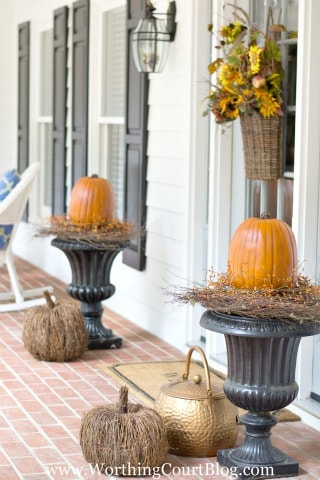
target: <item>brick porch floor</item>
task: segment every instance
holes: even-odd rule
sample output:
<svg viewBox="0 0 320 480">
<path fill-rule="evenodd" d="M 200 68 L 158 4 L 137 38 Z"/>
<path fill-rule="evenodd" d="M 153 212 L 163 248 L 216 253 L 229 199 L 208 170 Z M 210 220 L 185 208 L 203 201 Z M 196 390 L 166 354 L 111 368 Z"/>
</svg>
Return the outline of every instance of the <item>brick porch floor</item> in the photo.
<svg viewBox="0 0 320 480">
<path fill-rule="evenodd" d="M 104 323 L 123 338 L 123 345 L 121 349 L 87 351 L 79 361 L 65 363 L 49 363 L 36 360 L 25 349 L 22 342 L 22 328 L 24 312 L 0 313 L 0 480 L 89 479 L 106 478 L 104 474 L 93 473 L 83 457 L 79 443 L 79 430 L 81 418 L 86 411 L 98 404 L 118 401 L 118 386 L 103 372 L 97 366 L 99 362 L 104 361 L 110 363 L 115 362 L 167 360 L 186 358 L 179 351 L 105 308 L 104 315 Z M 300 422 L 282 423 L 273 428 L 272 443 L 300 462 L 299 480 L 311 480 L 320 479 L 320 432 Z M 196 479 L 221 480 L 226 477 L 219 473 L 215 458 L 201 459 L 169 456 L 166 460 L 171 466 L 160 478 L 192 480 Z M 24 261 L 18 259 L 17 266 L 20 276 L 29 288 L 50 284 L 54 286 L 55 294 L 59 299 L 68 298 L 65 292 L 65 285 Z M 4 267 L 1 271 L 0 289 L 6 288 L 6 271 Z M 238 443 L 244 434 L 241 426 Z M 210 466 L 210 474 L 205 473 Z M 182 467 L 195 467 L 187 470 Z"/>
</svg>

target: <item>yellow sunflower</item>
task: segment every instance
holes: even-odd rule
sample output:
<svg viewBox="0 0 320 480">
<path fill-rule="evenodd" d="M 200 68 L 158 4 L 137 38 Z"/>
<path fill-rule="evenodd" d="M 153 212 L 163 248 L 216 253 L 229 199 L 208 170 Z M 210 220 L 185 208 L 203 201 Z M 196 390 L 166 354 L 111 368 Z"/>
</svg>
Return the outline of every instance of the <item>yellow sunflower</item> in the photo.
<svg viewBox="0 0 320 480">
<path fill-rule="evenodd" d="M 247 88 L 243 89 L 243 93 L 242 91 L 244 98 L 245 96 L 248 100 L 249 99 L 251 98 L 253 94 L 251 89 Z"/>
<path fill-rule="evenodd" d="M 237 38 L 247 27 L 237 21 L 234 22 L 222 27 L 220 32 L 222 37 L 226 39 L 226 43 L 229 44 L 233 44 Z"/>
<path fill-rule="evenodd" d="M 249 54 L 250 66 L 251 71 L 253 75 L 259 73 L 260 67 L 261 58 L 260 58 L 262 50 L 263 49 L 259 48 L 257 45 L 253 45 L 251 46 L 250 46 L 248 54 Z"/>
<path fill-rule="evenodd" d="M 238 106 L 239 100 L 236 96 L 227 95 L 220 100 L 219 105 L 220 108 L 223 115 L 227 118 L 231 120 L 232 120 L 236 119 L 239 115 L 239 110 Z"/>
<path fill-rule="evenodd" d="M 242 85 L 245 83 L 242 74 L 240 70 L 229 64 L 224 64 L 221 68 L 221 70 L 219 76 L 219 81 L 223 87 L 231 87 L 232 89 L 232 85 Z"/>
<path fill-rule="evenodd" d="M 263 117 L 269 117 L 273 116 L 278 113 L 279 113 L 280 105 L 279 101 L 270 94 L 269 92 L 257 89 L 255 90 L 254 91 L 254 95 L 257 101 L 258 107 L 260 112 Z"/>
</svg>

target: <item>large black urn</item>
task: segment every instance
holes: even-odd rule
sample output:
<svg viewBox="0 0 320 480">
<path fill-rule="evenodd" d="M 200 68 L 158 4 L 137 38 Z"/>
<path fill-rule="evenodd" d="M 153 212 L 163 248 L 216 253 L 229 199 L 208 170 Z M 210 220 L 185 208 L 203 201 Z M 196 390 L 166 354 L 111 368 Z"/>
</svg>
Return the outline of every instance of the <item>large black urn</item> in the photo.
<svg viewBox="0 0 320 480">
<path fill-rule="evenodd" d="M 89 349 L 105 349 L 113 347 L 120 348 L 122 344 L 122 338 L 114 334 L 111 329 L 105 327 L 102 322 L 102 318 L 103 308 L 101 302 L 111 297 L 115 291 L 115 286 L 110 283 L 110 273 L 113 262 L 116 257 L 125 247 L 120 245 L 115 248 L 109 249 L 100 249 L 80 242 L 63 240 L 56 238 L 52 240 L 51 244 L 63 251 L 70 263 L 72 274 L 72 281 L 67 287 L 67 293 L 73 298 L 78 299 L 81 303 L 80 309 L 82 313 L 89 337 Z"/>
<path fill-rule="evenodd" d="M 201 316 L 200 325 L 206 329 L 224 334 L 226 342 L 228 363 L 228 372 L 224 387 L 225 394 L 232 403 L 241 408 L 247 410 L 246 414 L 240 417 L 240 422 L 245 425 L 246 431 L 245 441 L 239 448 L 218 451 L 217 459 L 220 464 L 237 470 L 238 478 L 253 478 L 284 477 L 298 475 L 299 463 L 271 444 L 271 429 L 277 422 L 276 416 L 271 413 L 287 406 L 296 398 L 298 391 L 298 386 L 295 380 L 295 372 L 298 348 L 302 337 L 318 334 L 320 330 L 320 324 L 311 322 L 301 323 L 292 321 L 247 318 L 219 313 L 208 310 Z"/>
</svg>

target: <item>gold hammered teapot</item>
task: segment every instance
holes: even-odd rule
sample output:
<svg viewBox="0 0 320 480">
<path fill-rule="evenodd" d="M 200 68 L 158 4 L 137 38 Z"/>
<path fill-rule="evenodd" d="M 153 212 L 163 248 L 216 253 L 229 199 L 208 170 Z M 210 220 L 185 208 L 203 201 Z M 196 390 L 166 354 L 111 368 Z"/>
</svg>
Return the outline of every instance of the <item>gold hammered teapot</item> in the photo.
<svg viewBox="0 0 320 480">
<path fill-rule="evenodd" d="M 218 449 L 224 449 L 233 447 L 237 438 L 238 431 L 237 420 L 237 408 L 226 398 L 221 384 L 210 382 L 210 374 L 207 360 L 203 351 L 200 347 L 191 347 L 188 353 L 185 366 L 185 370 L 181 380 L 175 381 L 162 386 L 155 403 L 155 409 L 162 417 L 166 426 L 169 445 L 169 452 L 174 455 L 194 457 L 208 457 L 215 456 Z M 194 375 L 193 381 L 188 380 L 191 356 L 195 349 L 202 358 L 206 379 L 205 384 L 199 374 Z"/>
</svg>

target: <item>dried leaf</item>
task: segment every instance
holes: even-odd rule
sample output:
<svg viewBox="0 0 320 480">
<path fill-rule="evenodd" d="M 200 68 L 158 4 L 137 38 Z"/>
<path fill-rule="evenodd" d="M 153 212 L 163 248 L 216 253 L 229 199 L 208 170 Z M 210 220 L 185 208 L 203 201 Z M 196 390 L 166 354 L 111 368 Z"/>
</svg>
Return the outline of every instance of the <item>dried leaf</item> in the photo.
<svg viewBox="0 0 320 480">
<path fill-rule="evenodd" d="M 285 32 L 286 30 L 285 26 L 280 24 L 274 24 L 269 27 L 269 30 L 272 32 Z"/>
<path fill-rule="evenodd" d="M 208 66 L 208 70 L 210 74 L 211 75 L 215 73 L 223 62 L 223 60 L 222 58 L 218 58 Z"/>
</svg>

